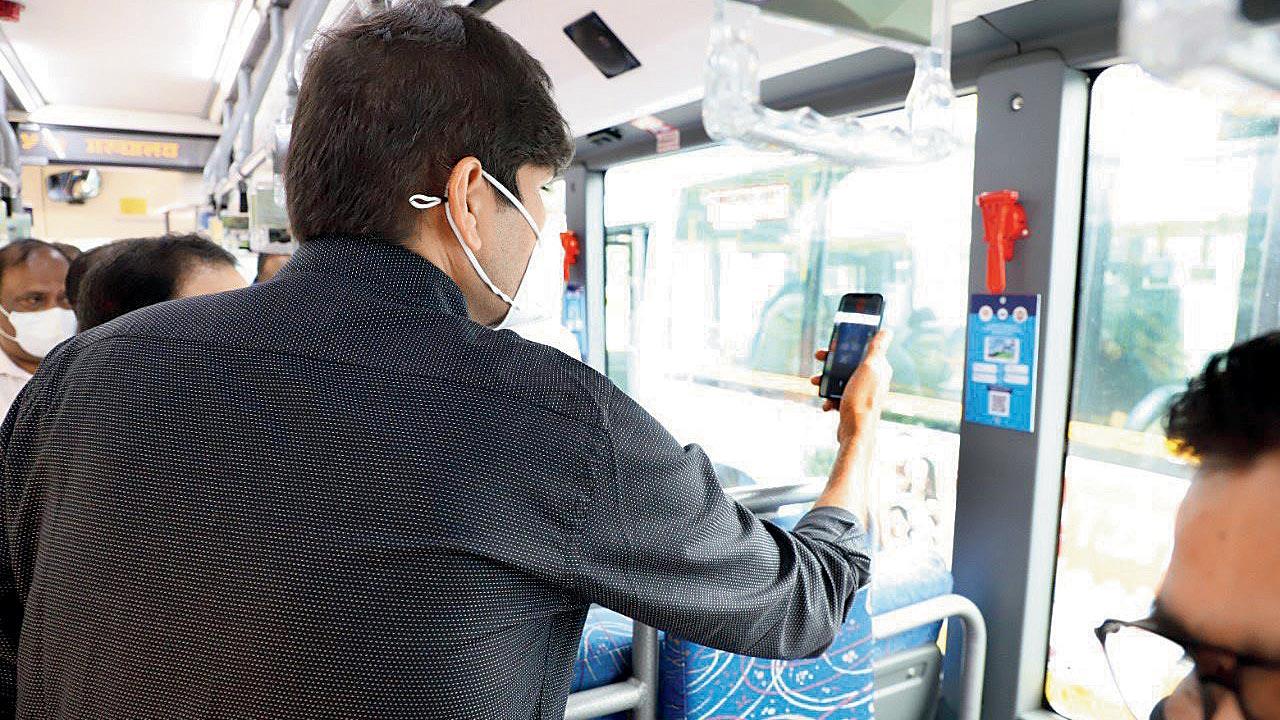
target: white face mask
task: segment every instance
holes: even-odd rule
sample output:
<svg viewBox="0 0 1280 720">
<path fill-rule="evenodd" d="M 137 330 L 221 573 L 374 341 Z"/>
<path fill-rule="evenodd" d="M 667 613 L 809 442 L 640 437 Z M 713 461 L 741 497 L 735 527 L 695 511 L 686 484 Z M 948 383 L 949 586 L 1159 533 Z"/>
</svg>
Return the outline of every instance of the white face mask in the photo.
<svg viewBox="0 0 1280 720">
<path fill-rule="evenodd" d="M 560 307 L 558 301 L 563 290 L 560 263 L 563 259 L 563 252 L 557 244 L 547 241 L 528 210 L 504 185 L 487 172 L 482 170 L 483 177 L 508 199 L 522 215 L 537 238 L 534 248 L 514 297 L 508 295 L 492 281 L 464 240 L 451 214 L 445 209 L 446 220 L 474 270 L 488 289 L 510 306 L 509 314 L 493 329 L 512 329 L 529 339 L 546 342 L 539 338 L 530 336 L 526 329 L 536 327 L 559 325 Z M 424 195 L 414 195 L 408 200 L 413 207 L 425 210 L 444 203 L 444 198 Z"/>
<path fill-rule="evenodd" d="M 15 329 L 15 335 L 11 336 L 0 330 L 0 334 L 18 344 L 22 350 L 34 357 L 43 358 L 57 345 L 75 334 L 77 325 L 76 317 L 71 310 L 57 307 L 35 312 L 9 312 L 0 306 L 0 313 L 8 319 Z"/>
</svg>

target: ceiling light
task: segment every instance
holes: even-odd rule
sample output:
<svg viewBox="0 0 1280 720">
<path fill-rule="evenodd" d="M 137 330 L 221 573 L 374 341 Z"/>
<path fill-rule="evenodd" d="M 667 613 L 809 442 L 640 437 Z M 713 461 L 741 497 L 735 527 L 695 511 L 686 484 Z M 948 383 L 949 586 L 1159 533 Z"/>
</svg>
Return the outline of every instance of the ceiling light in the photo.
<svg viewBox="0 0 1280 720">
<path fill-rule="evenodd" d="M 19 102 L 27 112 L 32 112 L 46 105 L 44 97 L 31 78 L 13 46 L 0 31 L 0 74 L 4 79 L 5 83 L 12 89 Z"/>
<path fill-rule="evenodd" d="M 224 70 L 228 63 L 239 61 L 242 53 L 235 52 L 239 43 L 239 30 L 244 24 L 249 14 L 256 10 L 256 0 L 240 0 L 228 25 L 226 34 L 223 40 L 221 51 L 210 75 L 211 79 L 217 82 L 224 76 Z"/>
<path fill-rule="evenodd" d="M 217 83 L 209 109 L 209 118 L 216 121 L 221 119 L 222 105 L 234 87 L 247 50 L 263 21 L 263 16 L 256 6 L 256 1 L 245 0 L 238 8 L 229 30 L 218 65 L 211 78 Z"/>
<path fill-rule="evenodd" d="M 236 77 L 244 59 L 245 54 L 262 21 L 262 14 L 256 9 L 252 9 L 248 14 L 229 36 L 223 61 L 218 68 L 214 79 L 219 81 L 219 89 L 224 96 L 236 81 Z"/>
</svg>

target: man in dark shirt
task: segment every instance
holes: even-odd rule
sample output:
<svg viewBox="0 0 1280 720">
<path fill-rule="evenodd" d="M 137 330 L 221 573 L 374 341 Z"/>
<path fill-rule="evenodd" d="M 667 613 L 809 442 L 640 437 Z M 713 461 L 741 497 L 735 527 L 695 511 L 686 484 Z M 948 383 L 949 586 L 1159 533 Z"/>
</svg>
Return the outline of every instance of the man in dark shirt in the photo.
<svg viewBox="0 0 1280 720">
<path fill-rule="evenodd" d="M 868 572 L 855 483 L 888 381 L 882 341 L 877 342 L 840 408 L 840 452 L 826 493 L 792 533 L 762 522 L 723 495 L 707 457 L 695 446 L 681 447 L 654 420 L 597 372 L 553 349 L 495 328 L 538 316 L 520 291 L 545 212 L 536 190 L 569 161 L 571 144 L 542 67 L 511 39 L 468 9 L 412 0 L 331 33 L 312 53 L 299 99 L 287 169 L 288 211 L 301 250 L 276 279 L 247 289 L 150 306 L 80 335 L 51 354 L 2 427 L 3 541 L 0 545 L 0 713 L 25 718 L 561 718 L 586 609 L 595 602 L 708 646 L 781 659 L 815 655 L 830 643 Z"/>
</svg>

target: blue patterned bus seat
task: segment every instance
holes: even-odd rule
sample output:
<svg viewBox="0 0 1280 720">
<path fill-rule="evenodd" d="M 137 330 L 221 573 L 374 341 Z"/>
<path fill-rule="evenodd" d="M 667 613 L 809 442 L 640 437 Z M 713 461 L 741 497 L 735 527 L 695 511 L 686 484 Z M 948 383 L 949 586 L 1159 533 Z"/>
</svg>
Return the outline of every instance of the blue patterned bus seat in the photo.
<svg viewBox="0 0 1280 720">
<path fill-rule="evenodd" d="M 773 720 L 826 717 L 838 717 L 849 720 L 870 720 L 874 718 L 871 627 L 866 592 L 858 593 L 845 624 L 828 652 L 815 659 L 785 661 L 751 658 L 720 651 L 667 635 L 662 643 L 660 709 L 663 720 L 724 720 L 744 718 L 766 718 Z"/>
<path fill-rule="evenodd" d="M 595 688 L 625 680 L 631 676 L 632 620 L 611 610 L 598 606 L 592 606 L 589 610 L 583 631 L 571 690 L 575 692 Z"/>
<path fill-rule="evenodd" d="M 903 548 L 883 552 L 877 555 L 873 564 L 870 603 L 872 616 L 881 614 L 950 593 L 953 588 L 953 579 L 943 558 L 934 551 L 911 548 Z M 910 630 L 892 637 L 876 641 L 877 656 L 889 655 L 937 642 L 942 624 L 938 622 Z"/>
</svg>

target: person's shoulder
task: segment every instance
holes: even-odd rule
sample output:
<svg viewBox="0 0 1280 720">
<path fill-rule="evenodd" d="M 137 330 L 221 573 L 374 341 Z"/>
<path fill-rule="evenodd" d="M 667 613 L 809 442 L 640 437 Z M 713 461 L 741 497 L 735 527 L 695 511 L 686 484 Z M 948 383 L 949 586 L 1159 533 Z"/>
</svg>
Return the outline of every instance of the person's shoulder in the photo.
<svg viewBox="0 0 1280 720">
<path fill-rule="evenodd" d="M 604 375 L 580 360 L 554 347 L 527 339 L 509 330 L 482 330 L 476 334 L 472 346 L 477 371 L 488 376 L 484 380 L 492 383 L 497 391 L 592 425 L 603 425 L 613 393 L 613 384 Z"/>
<path fill-rule="evenodd" d="M 180 335 L 192 330 L 206 332 L 210 323 L 231 327 L 241 325 L 257 313 L 258 286 L 251 286 L 219 293 L 172 300 L 138 309 L 101 326 L 105 335 Z M 100 329 L 93 328 L 90 333 Z"/>
</svg>

